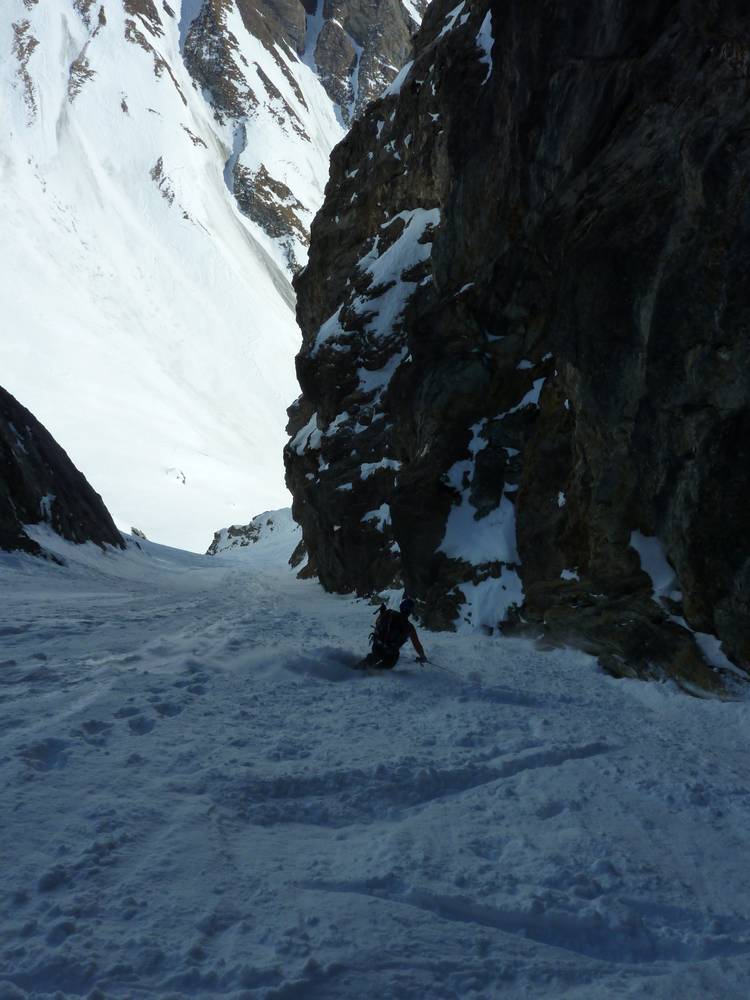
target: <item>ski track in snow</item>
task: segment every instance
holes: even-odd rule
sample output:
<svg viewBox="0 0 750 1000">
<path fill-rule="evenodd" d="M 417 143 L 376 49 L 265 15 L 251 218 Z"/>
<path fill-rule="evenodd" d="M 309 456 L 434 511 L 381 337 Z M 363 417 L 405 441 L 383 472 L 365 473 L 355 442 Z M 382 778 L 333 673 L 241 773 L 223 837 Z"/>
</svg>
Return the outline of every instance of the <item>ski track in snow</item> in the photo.
<svg viewBox="0 0 750 1000">
<path fill-rule="evenodd" d="M 145 543 L 120 555 L 57 543 L 67 568 L 17 555 L 0 555 L 0 751 L 3 805 L 0 928 L 0 997 L 209 998 L 380 998 L 603 997 L 745 998 L 750 970 L 750 799 L 746 763 L 748 704 L 692 700 L 668 687 L 608 679 L 583 653 L 541 653 L 528 643 L 474 635 L 423 635 L 428 653 L 441 667 L 419 668 L 407 652 L 393 673 L 367 675 L 348 669 L 364 651 L 374 609 L 366 602 L 324 594 L 315 583 L 297 581 L 284 562 L 292 543 L 284 537 L 214 560 Z"/>
</svg>

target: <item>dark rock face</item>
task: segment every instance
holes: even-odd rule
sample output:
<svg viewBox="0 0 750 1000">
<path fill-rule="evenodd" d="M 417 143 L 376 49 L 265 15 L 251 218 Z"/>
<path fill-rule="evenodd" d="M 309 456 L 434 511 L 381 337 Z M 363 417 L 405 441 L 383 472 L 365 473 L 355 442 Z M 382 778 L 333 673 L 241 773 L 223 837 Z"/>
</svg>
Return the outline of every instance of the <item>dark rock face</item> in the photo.
<svg viewBox="0 0 750 1000">
<path fill-rule="evenodd" d="M 540 634 L 597 652 L 614 673 L 671 674 L 713 684 L 691 631 L 716 635 L 735 664 L 750 662 L 750 186 L 750 135 L 745 125 L 750 88 L 750 39 L 741 5 L 601 0 L 555 16 L 548 6 L 479 0 L 461 5 L 435 0 L 416 39 L 416 56 L 398 92 L 373 104 L 334 153 L 326 203 L 313 225 L 310 264 L 296 282 L 304 340 L 297 367 L 303 394 L 290 412 L 287 476 L 312 566 L 329 589 L 364 593 L 402 581 L 421 601 L 426 622 L 449 628 L 459 610 L 477 623 Z M 643 547 L 656 552 L 667 576 L 660 583 Z"/>
<path fill-rule="evenodd" d="M 425 0 L 417 0 L 411 5 L 415 15 L 410 15 L 401 0 L 320 0 L 323 5 L 324 23 L 315 47 L 314 58 L 318 74 L 331 99 L 340 107 L 343 120 L 348 126 L 354 117 L 360 115 L 368 103 L 376 98 L 392 80 L 411 54 L 413 33 L 427 5 Z"/>
<path fill-rule="evenodd" d="M 224 0 L 205 0 L 199 15 L 192 23 L 187 36 L 184 49 L 184 59 L 191 76 L 206 91 L 210 93 L 215 113 L 219 120 L 238 119 L 251 112 L 259 102 L 240 70 L 237 39 L 227 27 L 226 20 L 231 6 Z"/>
<path fill-rule="evenodd" d="M 101 499 L 94 491 L 63 450 L 31 413 L 0 387 L 0 549 L 11 550 L 20 549 L 37 555 L 43 554 L 41 547 L 25 533 L 23 526 L 45 522 L 64 538 L 77 543 L 92 541 L 99 545 L 107 544 L 123 548 L 124 543 Z"/>
</svg>

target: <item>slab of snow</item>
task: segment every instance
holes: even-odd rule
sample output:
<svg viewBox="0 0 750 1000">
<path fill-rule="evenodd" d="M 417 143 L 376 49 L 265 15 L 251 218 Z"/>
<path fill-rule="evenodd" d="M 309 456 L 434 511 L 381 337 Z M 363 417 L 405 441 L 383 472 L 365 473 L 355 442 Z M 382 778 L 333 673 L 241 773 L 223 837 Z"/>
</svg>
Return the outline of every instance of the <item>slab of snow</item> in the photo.
<svg viewBox="0 0 750 1000">
<path fill-rule="evenodd" d="M 444 25 L 437 37 L 439 40 L 447 34 L 453 29 L 466 4 L 464 0 L 461 2 L 446 15 Z"/>
<path fill-rule="evenodd" d="M 384 90 L 381 96 L 383 98 L 390 96 L 395 96 L 399 95 L 403 86 L 413 66 L 413 60 L 407 62 L 400 70 L 392 82 Z M 381 127 L 383 123 L 380 123 L 378 135 Z"/>
<path fill-rule="evenodd" d="M 655 599 L 666 594 L 674 588 L 675 580 L 675 572 L 669 563 L 664 548 L 658 538 L 651 536 L 644 536 L 641 532 L 631 532 L 630 545 L 638 553 L 642 569 L 647 573 L 651 580 Z"/>
<path fill-rule="evenodd" d="M 376 472 L 381 469 L 398 471 L 401 467 L 401 462 L 396 460 L 385 458 L 376 463 L 363 463 L 360 468 L 360 474 L 362 479 L 367 479 Z"/>
<path fill-rule="evenodd" d="M 451 508 L 439 550 L 451 558 L 460 558 L 474 565 L 495 561 L 518 564 L 519 558 L 516 543 L 515 507 L 507 497 L 503 496 L 497 508 L 479 520 L 475 519 L 476 511 L 466 496 L 460 504 Z"/>
<path fill-rule="evenodd" d="M 665 549 L 659 539 L 654 536 L 646 536 L 639 532 L 632 532 L 629 545 L 638 553 L 642 569 L 647 573 L 651 580 L 654 600 L 660 604 L 663 597 L 681 600 L 681 593 L 675 589 L 677 582 L 675 571 L 668 561 Z M 692 633 L 706 660 L 712 667 L 745 677 L 744 672 L 738 669 L 721 650 L 720 640 L 712 634 L 695 631 L 682 616 L 671 614 L 669 619 Z"/>
<path fill-rule="evenodd" d="M 301 428 L 290 442 L 289 447 L 294 449 L 298 455 L 302 455 L 305 451 L 312 450 L 317 450 L 321 447 L 322 433 L 318 426 L 318 417 L 316 412 L 310 418 L 307 424 Z"/>
<path fill-rule="evenodd" d="M 380 230 L 386 230 L 398 220 L 406 223 L 398 238 L 384 250 L 380 250 L 381 237 L 376 235 L 372 249 L 357 264 L 358 269 L 371 277 L 373 289 L 386 285 L 386 291 L 371 297 L 366 293 L 354 300 L 353 305 L 354 310 L 369 317 L 364 329 L 376 336 L 386 336 L 393 333 L 407 303 L 416 289 L 418 283 L 402 279 L 402 275 L 418 264 L 428 260 L 432 251 L 431 241 L 421 242 L 430 228 L 436 228 L 440 222 L 440 210 L 436 208 L 431 209 L 417 208 L 409 211 L 402 211 L 380 226 Z M 320 341 L 323 334 L 322 328 L 316 343 Z"/>
<path fill-rule="evenodd" d="M 383 531 L 386 526 L 391 524 L 391 516 L 389 504 L 384 503 L 377 509 L 367 513 L 360 519 L 364 523 L 374 523 L 379 530 Z"/>
<path fill-rule="evenodd" d="M 540 653 L 530 643 L 479 634 L 419 633 L 432 663 L 419 668 L 406 647 L 394 672 L 374 677 L 348 669 L 365 653 L 374 613 L 371 603 L 328 594 L 287 567 L 288 547 L 252 546 L 241 558 L 203 557 L 144 542 L 122 554 L 68 545 L 51 536 L 67 566 L 1 553 L 0 757 L 3 762 L 0 893 L 1 991 L 7 997 L 138 997 L 293 997 L 514 998 L 589 1000 L 618 997 L 744 998 L 750 978 L 750 804 L 746 756 L 750 704 L 691 699 L 671 686 L 614 680 L 599 672 L 590 657 L 568 650 Z M 471 607 L 483 619 L 484 589 Z"/>
<path fill-rule="evenodd" d="M 724 653 L 721 648 L 720 640 L 715 636 L 708 633 L 697 632 L 692 629 L 695 639 L 707 661 L 713 667 L 735 673 L 742 677 L 746 675 L 733 664 Z"/>
<path fill-rule="evenodd" d="M 501 416 L 509 415 L 516 412 L 530 405 L 538 406 L 541 391 L 546 378 L 542 377 L 533 381 L 532 387 L 527 391 L 518 404 L 517 404 Z"/>
<path fill-rule="evenodd" d="M 496 561 L 508 563 L 519 563 L 516 541 L 515 507 L 505 494 L 495 509 L 480 519 L 476 519 L 476 510 L 470 499 L 472 477 L 477 454 L 488 445 L 487 439 L 481 436 L 487 421 L 482 420 L 471 428 L 472 437 L 468 447 L 470 457 L 454 464 L 446 474 L 446 480 L 460 495 L 460 502 L 451 508 L 446 524 L 445 533 L 438 550 L 451 558 L 458 558 L 475 565 Z"/>
<path fill-rule="evenodd" d="M 487 66 L 487 71 L 481 86 L 485 85 L 492 73 L 492 64 L 491 53 L 494 42 L 492 27 L 492 15 L 489 8 L 484 19 L 475 40 L 478 47 L 481 53 L 480 62 Z"/>
<path fill-rule="evenodd" d="M 376 393 L 376 398 L 386 389 L 400 364 L 404 361 L 408 353 L 407 348 L 395 352 L 381 368 L 372 370 L 361 366 L 357 371 L 360 389 L 367 393 L 371 392 Z"/>
<path fill-rule="evenodd" d="M 422 15 L 420 11 L 414 3 L 413 0 L 402 0 L 400 1 L 412 20 L 416 25 L 420 25 L 422 21 Z"/>
</svg>

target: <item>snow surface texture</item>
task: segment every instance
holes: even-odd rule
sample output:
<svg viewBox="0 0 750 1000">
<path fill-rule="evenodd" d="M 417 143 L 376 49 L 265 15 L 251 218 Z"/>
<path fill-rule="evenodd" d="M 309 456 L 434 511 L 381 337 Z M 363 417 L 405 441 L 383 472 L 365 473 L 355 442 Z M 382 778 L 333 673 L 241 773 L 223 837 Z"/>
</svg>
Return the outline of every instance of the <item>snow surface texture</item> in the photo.
<svg viewBox="0 0 750 1000">
<path fill-rule="evenodd" d="M 68 545 L 41 527 L 35 533 L 69 561 L 65 568 L 16 554 L 1 556 L 0 750 L 4 804 L 0 838 L 0 996 L 7 998 L 199 998 L 330 1000 L 478 1000 L 484 998 L 745 1000 L 750 972 L 750 798 L 746 765 L 750 705 L 687 698 L 670 686 L 607 678 L 583 653 L 542 653 L 521 641 L 470 635 L 421 635 L 433 664 L 421 669 L 407 652 L 392 673 L 368 675 L 348 669 L 365 651 L 374 608 L 297 580 L 285 562 L 297 536 L 281 527 L 232 558 L 201 557 L 143 542 L 119 554 Z"/>
<path fill-rule="evenodd" d="M 239 212 L 223 175 L 237 139 L 231 122 L 221 126 L 184 66 L 180 45 L 197 10 L 196 1 L 159 6 L 160 27 L 125 11 L 121 0 L 105 3 L 105 23 L 99 23 L 99 4 L 54 0 L 38 4 L 4 0 L 0 22 L 0 217 L 1 383 L 40 419 L 102 495 L 120 529 L 134 525 L 156 540 L 203 551 L 217 526 L 288 502 L 281 457 L 287 406 L 298 393 L 293 361 L 300 340 L 283 249 Z M 259 102 L 243 124 L 245 144 L 236 152 L 247 171 L 256 168 L 261 149 L 268 169 L 288 185 L 310 219 L 323 197 L 330 146 L 342 136 L 328 97 L 307 65 L 287 59 L 307 108 L 272 57 L 245 29 L 232 3 L 232 29 Z M 261 70 L 304 123 L 305 138 L 279 117 L 276 97 L 262 89 Z"/>
</svg>

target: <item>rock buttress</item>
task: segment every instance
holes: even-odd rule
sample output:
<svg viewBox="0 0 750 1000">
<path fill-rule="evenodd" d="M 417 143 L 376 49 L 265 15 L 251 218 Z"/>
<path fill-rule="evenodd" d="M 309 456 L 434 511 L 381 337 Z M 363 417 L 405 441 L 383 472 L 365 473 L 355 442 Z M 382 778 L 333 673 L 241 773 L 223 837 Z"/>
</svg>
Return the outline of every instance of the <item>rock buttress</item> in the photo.
<svg viewBox="0 0 750 1000">
<path fill-rule="evenodd" d="M 433 3 L 416 38 L 416 57 L 334 152 L 325 205 L 313 224 L 310 263 L 296 281 L 303 345 L 297 363 L 302 395 L 290 411 L 287 475 L 309 559 L 307 566 L 329 589 L 364 593 L 401 582 L 415 594 L 428 624 L 450 627 L 458 614 L 486 628 L 523 629 L 596 652 L 613 672 L 676 676 L 709 686 L 714 682 L 692 635 L 717 636 L 735 664 L 750 662 L 750 273 L 750 135 L 745 126 L 750 87 L 750 38 L 740 4 L 597 2 L 556 17 L 540 5 L 478 2 Z"/>
<path fill-rule="evenodd" d="M 24 525 L 46 523 L 64 538 L 77 543 L 92 541 L 101 546 L 107 544 L 123 548 L 123 541 L 101 499 L 75 467 L 65 452 L 33 415 L 7 392 L 0 387 L 0 549 L 11 550 L 18 549 L 42 555 L 42 548 L 24 532 Z"/>
</svg>

